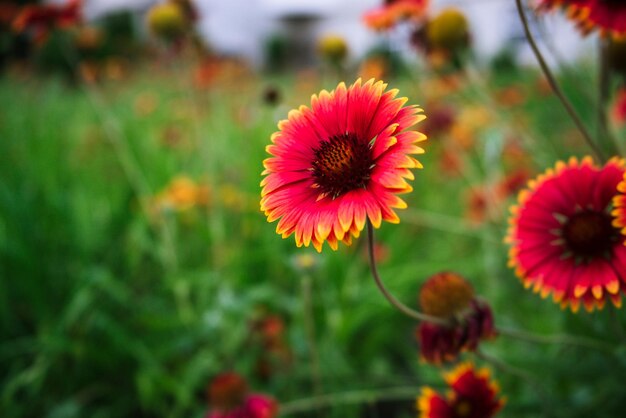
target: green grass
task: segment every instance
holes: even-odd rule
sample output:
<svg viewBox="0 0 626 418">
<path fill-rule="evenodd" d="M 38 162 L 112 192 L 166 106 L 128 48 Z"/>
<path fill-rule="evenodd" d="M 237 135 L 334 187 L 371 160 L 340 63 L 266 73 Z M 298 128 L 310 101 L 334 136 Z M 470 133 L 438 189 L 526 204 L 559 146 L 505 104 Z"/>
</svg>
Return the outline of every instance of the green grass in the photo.
<svg viewBox="0 0 626 418">
<path fill-rule="evenodd" d="M 6 76 L 0 84 L 0 131 L 0 409 L 5 417 L 202 417 L 206 409 L 205 388 L 212 375 L 231 368 L 251 378 L 254 389 L 272 394 L 284 404 L 312 396 L 311 347 L 307 332 L 307 319 L 314 324 L 323 393 L 341 394 L 347 391 L 413 386 L 442 384 L 438 368 L 419 362 L 413 335 L 415 324 L 392 309 L 376 289 L 365 261 L 363 239 L 340 251 L 297 249 L 292 238 L 282 240 L 258 210 L 260 174 L 267 144 L 278 120 L 321 87 L 305 90 L 294 77 L 231 80 L 204 92 L 194 91 L 183 67 L 134 72 L 128 81 L 95 87 L 69 87 L 53 79 L 18 81 Z M 420 285 L 428 276 L 442 270 L 461 271 L 493 306 L 497 324 L 543 333 L 564 332 L 615 341 L 609 313 L 572 315 L 524 290 L 506 266 L 505 228 L 506 205 L 497 208 L 496 220 L 474 227 L 464 219 L 464 190 L 503 174 L 501 146 L 513 133 L 531 155 L 538 171 L 560 158 L 585 152 L 580 139 L 562 141 L 571 124 L 564 116 L 554 117 L 556 100 L 538 95 L 531 87 L 537 75 L 526 70 L 490 86 L 515 83 L 527 89 L 529 99 L 522 105 L 507 109 L 494 104 L 493 91 L 471 85 L 441 99 L 456 107 L 485 106 L 491 121 L 478 132 L 475 146 L 463 156 L 469 167 L 461 177 L 450 177 L 437 168 L 443 139 L 432 138 L 422 159 L 426 169 L 418 172 L 400 226 L 384 224 L 376 237 L 388 247 L 389 259 L 381 264 L 380 273 L 393 293 L 414 307 Z M 626 351 L 618 348 L 609 354 L 562 345 L 536 345 L 503 337 L 483 345 L 483 350 L 530 374 L 541 384 L 545 403 L 527 382 L 502 370 L 493 370 L 509 400 L 503 416 L 618 417 L 625 387 Z M 286 341 L 294 358 L 266 382 L 253 376 L 259 348 L 250 338 L 250 324 L 262 308 L 286 318 Z M 154 216 L 148 211 L 151 198 L 181 173 L 209 185 L 212 195 L 209 206 Z M 392 81 L 411 102 L 426 105 L 422 90 L 431 79 Z M 324 417 L 365 417 L 365 404 L 337 404 L 323 410 Z M 286 103 L 276 110 L 261 103 L 264 86 L 280 84 Z M 316 267 L 307 273 L 294 267 L 294 260 L 303 254 L 315 254 Z M 139 97 L 155 97 L 156 108 L 146 115 L 136 110 Z M 224 187 L 238 191 L 239 204 L 230 204 L 223 194 Z M 181 140 L 174 145 L 164 143 L 165 130 L 175 131 Z M 410 396 L 401 416 L 414 416 Z M 312 305 L 308 314 L 304 304 L 309 282 Z M 336 82 L 329 77 L 316 83 L 331 89 Z"/>
</svg>

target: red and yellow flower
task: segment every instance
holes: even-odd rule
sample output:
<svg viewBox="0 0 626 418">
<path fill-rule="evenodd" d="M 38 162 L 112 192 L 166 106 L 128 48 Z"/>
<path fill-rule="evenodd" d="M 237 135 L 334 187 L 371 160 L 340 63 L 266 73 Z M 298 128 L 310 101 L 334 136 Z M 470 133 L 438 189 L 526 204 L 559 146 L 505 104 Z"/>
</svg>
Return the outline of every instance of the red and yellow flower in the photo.
<svg viewBox="0 0 626 418">
<path fill-rule="evenodd" d="M 12 25 L 15 32 L 21 33 L 29 30 L 33 31 L 35 42 L 40 44 L 46 41 L 51 30 L 58 28 L 62 29 L 70 27 L 80 22 L 81 18 L 82 0 L 69 0 L 64 4 L 60 4 L 30 5 L 24 6 L 14 20 Z"/>
<path fill-rule="evenodd" d="M 450 390 L 445 396 L 438 393 L 429 387 L 424 387 L 421 394 L 417 400 L 417 406 L 419 413 L 419 418 L 489 418 L 495 416 L 504 406 L 505 400 L 498 396 L 500 391 L 497 383 L 491 380 L 490 371 L 484 368 L 477 371 L 471 363 L 463 363 L 450 372 L 444 375 L 444 379 Z"/>
<path fill-rule="evenodd" d="M 610 212 L 610 206 L 618 192 L 618 186 L 626 170 L 626 161 L 615 158 L 602 167 L 597 167 L 589 156 L 580 161 L 572 157 L 568 163 L 558 162 L 554 169 L 550 169 L 530 182 L 528 188 L 518 194 L 519 203 L 511 209 L 510 227 L 506 241 L 510 243 L 509 264 L 527 288 L 531 287 L 544 298 L 551 294 L 555 302 L 560 303 L 562 308 L 569 306 L 575 313 L 582 304 L 589 311 L 602 308 L 608 299 L 616 306 L 621 306 L 621 293 L 626 290 L 626 250 L 618 227 L 613 222 L 620 223 L 617 209 L 618 220 L 614 220 Z"/>
<path fill-rule="evenodd" d="M 367 12 L 363 16 L 364 23 L 370 28 L 376 30 L 387 30 L 393 27 L 403 20 L 418 20 L 424 17 L 429 5 L 429 0 L 385 0 L 383 5 Z"/>
<path fill-rule="evenodd" d="M 608 35 L 617 38 L 622 38 L 626 36 L 626 2 L 619 0 L 541 0 L 540 5 L 540 9 L 549 10 L 556 8 L 562 8 L 570 19 L 575 21 L 585 35 L 597 29 L 603 35 Z"/>
<path fill-rule="evenodd" d="M 207 393 L 211 407 L 210 411 L 206 414 L 205 418 L 274 418 L 278 413 L 278 403 L 272 398 L 261 394 L 249 393 L 247 382 L 239 375 L 233 372 L 227 372 L 219 375 L 214 378 L 207 389 Z"/>
<path fill-rule="evenodd" d="M 497 334 L 494 328 L 492 312 L 487 303 L 475 297 L 474 290 L 470 283 L 460 275 L 452 272 L 441 272 L 430 277 L 420 289 L 419 300 L 422 311 L 427 314 L 448 321 L 446 325 L 425 321 L 421 322 L 416 329 L 416 334 L 420 347 L 420 357 L 425 361 L 436 364 L 455 360 L 462 351 L 474 351 L 481 340 L 494 338 Z"/>
<path fill-rule="evenodd" d="M 264 161 L 261 207 L 270 222 L 280 219 L 275 230 L 285 238 L 294 234 L 297 246 L 313 246 L 320 252 L 325 241 L 335 250 L 340 240 L 349 245 L 353 237 L 358 237 L 368 219 L 377 229 L 383 220 L 396 224 L 400 221 L 394 209 L 406 207 L 406 203 L 396 195 L 413 190 L 406 180 L 414 178 L 411 170 L 422 166 L 412 155 L 425 152 L 415 144 L 424 140 L 426 135 L 407 129 L 425 118 L 417 106 L 405 106 L 406 98 L 396 98 L 397 90 L 386 91 L 386 84 L 372 80 L 362 84 L 360 79 L 348 87 L 342 82 L 333 92 L 324 91 L 312 97 L 311 108 L 304 106 L 290 112 L 288 118 L 278 123 L 279 131 L 271 136 L 272 144 L 266 148 L 271 157 Z"/>
</svg>

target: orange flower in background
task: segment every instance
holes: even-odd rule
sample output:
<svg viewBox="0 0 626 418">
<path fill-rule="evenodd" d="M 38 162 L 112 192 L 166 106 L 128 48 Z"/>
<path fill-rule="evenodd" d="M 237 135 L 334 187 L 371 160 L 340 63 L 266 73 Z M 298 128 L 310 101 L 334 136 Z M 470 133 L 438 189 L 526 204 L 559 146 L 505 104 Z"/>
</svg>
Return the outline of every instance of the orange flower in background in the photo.
<svg viewBox="0 0 626 418">
<path fill-rule="evenodd" d="M 366 26 L 375 30 L 386 30 L 391 28 L 403 20 L 418 20 L 424 17 L 429 5 L 429 0 L 385 0 L 384 5 L 369 11 L 363 15 L 363 20 Z"/>
<path fill-rule="evenodd" d="M 574 20 L 585 35 L 597 29 L 602 35 L 607 36 L 607 35 L 619 38 L 626 36 L 626 2 L 619 0 L 541 0 L 539 8 L 545 10 L 551 10 L 557 8 L 562 8 L 570 19 Z"/>
<path fill-rule="evenodd" d="M 450 372 L 444 375 L 444 380 L 450 389 L 445 396 L 438 393 L 429 387 L 424 387 L 421 394 L 417 400 L 417 406 L 420 418 L 490 418 L 496 415 L 502 408 L 505 402 L 503 398 L 498 396 L 500 391 L 497 383 L 491 379 L 489 370 L 485 368 L 476 370 L 472 363 L 462 363 Z"/>
<path fill-rule="evenodd" d="M 389 72 L 389 64 L 387 60 L 383 57 L 377 56 L 373 56 L 363 60 L 359 68 L 359 76 L 363 79 L 368 79 L 372 78 L 377 79 L 384 79 Z"/>
<path fill-rule="evenodd" d="M 497 205 L 492 195 L 491 190 L 486 186 L 475 186 L 468 189 L 465 196 L 466 204 L 466 210 L 465 215 L 468 220 L 474 224 L 478 225 L 490 218 L 490 213 L 493 209 L 491 208 Z"/>
<path fill-rule="evenodd" d="M 219 75 L 222 69 L 220 63 L 217 59 L 210 57 L 211 58 L 206 58 L 199 63 L 193 72 L 193 83 L 196 88 L 201 89 L 206 89 L 212 86 L 216 82 Z"/>
<path fill-rule="evenodd" d="M 419 107 L 405 105 L 407 98 L 396 99 L 397 90 L 385 91 L 387 85 L 380 81 L 370 80 L 363 84 L 360 79 L 348 88 L 343 82 L 332 92 L 323 91 L 311 98 L 311 108 L 304 106 L 290 112 L 288 118 L 279 123 L 279 132 L 272 135 L 272 145 L 267 146 L 267 152 L 273 156 L 264 161 L 261 207 L 270 222 L 280 219 L 275 230 L 285 238 L 294 234 L 297 246 L 313 246 L 320 252 L 325 241 L 335 250 L 340 240 L 349 245 L 353 237 L 358 237 L 368 218 L 377 229 L 383 220 L 396 224 L 400 221 L 393 209 L 406 207 L 406 203 L 396 195 L 412 191 L 406 180 L 414 178 L 411 170 L 422 166 L 412 155 L 425 152 L 416 143 L 425 140 L 425 135 L 408 128 L 424 119 Z"/>
<path fill-rule="evenodd" d="M 166 188 L 155 197 L 154 202 L 156 208 L 160 211 L 170 210 L 183 211 L 190 209 L 196 206 L 207 206 L 210 200 L 210 192 L 207 186 L 198 184 L 188 177 L 184 176 L 179 176 L 174 178 Z"/>
<path fill-rule="evenodd" d="M 421 322 L 416 329 L 416 334 L 420 347 L 420 357 L 425 361 L 436 364 L 455 360 L 461 352 L 475 350 L 481 340 L 494 338 L 496 334 L 491 310 L 487 303 L 476 298 L 471 284 L 459 274 L 451 272 L 442 272 L 432 276 L 422 285 L 419 295 L 419 300 L 422 311 L 426 314 L 449 321 L 448 326 L 425 321 Z"/>
<path fill-rule="evenodd" d="M 525 286 L 546 297 L 551 294 L 555 302 L 560 303 L 562 308 L 569 306 L 575 313 L 582 304 L 589 311 L 602 308 L 608 299 L 616 306 L 621 306 L 621 292 L 626 291 L 626 251 L 620 231 L 614 223 L 620 224 L 618 206 L 616 222 L 609 212 L 613 199 L 618 193 L 618 185 L 623 178 L 626 165 L 624 160 L 614 158 L 602 167 L 596 166 L 588 156 L 580 162 L 573 157 L 568 163 L 559 162 L 554 169 L 550 169 L 529 183 L 529 187 L 519 192 L 518 205 L 511 208 L 510 226 L 507 241 L 511 244 L 509 263 Z"/>
<path fill-rule="evenodd" d="M 13 22 L 13 27 L 14 31 L 21 33 L 29 30 L 33 30 L 35 41 L 40 44 L 46 40 L 51 30 L 57 28 L 66 28 L 77 24 L 81 19 L 82 0 L 69 0 L 64 4 L 60 5 L 56 4 L 34 5 L 30 5 L 23 7 Z"/>
</svg>

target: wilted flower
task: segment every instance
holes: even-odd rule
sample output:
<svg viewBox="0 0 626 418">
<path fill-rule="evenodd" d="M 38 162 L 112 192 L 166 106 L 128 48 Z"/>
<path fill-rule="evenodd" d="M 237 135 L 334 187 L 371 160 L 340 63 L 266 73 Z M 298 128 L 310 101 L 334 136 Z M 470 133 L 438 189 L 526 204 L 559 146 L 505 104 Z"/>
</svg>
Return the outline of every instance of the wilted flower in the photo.
<svg viewBox="0 0 626 418">
<path fill-rule="evenodd" d="M 412 191 L 405 179 L 413 179 L 412 169 L 422 165 L 410 155 L 424 153 L 415 143 L 425 140 L 425 135 L 407 128 L 422 120 L 421 109 L 414 106 L 404 106 L 406 99 L 396 99 L 397 90 L 385 91 L 386 84 L 372 80 L 362 84 L 360 79 L 350 87 L 341 82 L 333 92 L 322 91 L 318 96 L 313 96 L 311 108 L 303 106 L 289 113 L 289 118 L 279 123 L 279 131 L 271 137 L 273 144 L 266 149 L 273 156 L 264 161 L 261 207 L 270 222 L 280 219 L 276 231 L 285 238 L 294 233 L 297 246 L 313 246 L 320 252 L 325 240 L 335 250 L 338 246 L 338 240 L 350 245 L 352 237 L 358 237 L 368 218 L 376 229 L 383 220 L 394 223 L 400 222 L 393 209 L 407 206 L 396 194 Z"/>
<path fill-rule="evenodd" d="M 496 382 L 491 379 L 490 372 L 485 368 L 476 370 L 472 363 L 462 363 L 450 372 L 444 375 L 444 380 L 450 389 L 445 396 L 438 393 L 429 387 L 424 387 L 421 394 L 417 400 L 417 406 L 420 418 L 490 418 L 494 416 L 501 410 L 505 403 L 504 398 L 498 397 L 499 388 Z"/>
<path fill-rule="evenodd" d="M 430 277 L 423 285 L 420 291 L 419 300 L 422 311 L 427 314 L 450 322 L 445 325 L 425 321 L 420 323 L 416 331 L 416 335 L 420 344 L 421 356 L 423 360 L 433 363 L 439 363 L 455 360 L 462 351 L 475 351 L 480 340 L 493 338 L 496 334 L 493 323 L 492 311 L 486 303 L 476 298 L 472 286 L 460 275 L 450 272 L 441 272 Z"/>
<path fill-rule="evenodd" d="M 602 167 L 597 167 L 588 156 L 579 162 L 576 158 L 571 158 L 568 163 L 558 162 L 554 169 L 550 169 L 529 183 L 528 188 L 519 192 L 518 205 L 511 208 L 510 226 L 507 239 L 511 246 L 509 254 L 509 264 L 526 287 L 540 293 L 544 298 L 551 294 L 554 300 L 564 308 L 569 305 L 572 311 L 577 311 L 582 303 L 588 311 L 603 307 L 608 299 L 616 306 L 621 306 L 621 294 L 626 288 L 626 277 L 622 274 L 626 269 L 626 246 L 622 245 L 620 230 L 611 224 L 615 221 L 608 210 L 618 191 L 617 187 L 624 176 L 626 161 L 615 158 Z"/>
</svg>

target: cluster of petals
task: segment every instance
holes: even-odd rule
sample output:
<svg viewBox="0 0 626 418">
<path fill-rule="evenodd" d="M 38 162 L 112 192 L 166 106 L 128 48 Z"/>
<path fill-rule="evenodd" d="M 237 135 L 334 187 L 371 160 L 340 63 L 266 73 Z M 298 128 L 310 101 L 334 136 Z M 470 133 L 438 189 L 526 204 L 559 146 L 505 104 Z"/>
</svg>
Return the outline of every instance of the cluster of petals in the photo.
<svg viewBox="0 0 626 418">
<path fill-rule="evenodd" d="M 12 25 L 14 30 L 19 33 L 23 32 L 30 29 L 34 31 L 35 39 L 40 42 L 45 40 L 50 30 L 56 28 L 65 28 L 73 25 L 79 22 L 81 18 L 82 0 L 69 0 L 64 4 L 29 5 L 24 7 L 15 18 Z"/>
<path fill-rule="evenodd" d="M 424 17 L 429 5 L 429 0 L 387 0 L 383 5 L 368 11 L 363 16 L 363 20 L 366 26 L 375 30 L 389 30 L 403 20 L 418 20 Z"/>
<path fill-rule="evenodd" d="M 611 36 L 617 38 L 622 38 L 626 37 L 626 2 L 617 0 L 541 0 L 539 5 L 540 9 L 548 10 L 556 8 L 562 8 L 570 19 L 574 20 L 585 35 L 597 29 L 603 36 Z"/>
<path fill-rule="evenodd" d="M 438 364 L 456 360 L 461 352 L 475 351 L 481 340 L 491 339 L 496 336 L 492 312 L 488 304 L 478 299 L 473 299 L 468 310 L 463 317 L 447 325 L 424 321 L 417 326 L 416 335 L 420 348 L 420 358 L 429 363 Z"/>
<path fill-rule="evenodd" d="M 626 171 L 622 180 L 618 185 L 617 188 L 618 193 L 616 195 L 613 199 L 613 208 L 612 215 L 614 216 L 613 225 L 614 227 L 619 228 L 622 235 L 622 240 L 624 240 L 624 245 L 626 245 Z"/>
<path fill-rule="evenodd" d="M 526 288 L 531 288 L 545 298 L 550 295 L 563 308 L 569 306 L 575 313 L 582 305 L 589 311 L 602 308 L 608 299 L 616 306 L 621 306 L 621 293 L 626 290 L 626 250 L 619 228 L 623 221 L 623 199 L 618 196 L 618 186 L 626 170 L 626 161 L 614 157 L 602 167 L 597 167 L 589 156 L 580 161 L 573 157 L 567 162 L 558 162 L 554 169 L 548 169 L 545 173 L 530 181 L 528 187 L 519 193 L 517 205 L 511 208 L 510 226 L 506 240 L 511 246 L 509 253 L 509 266 L 514 269 Z M 612 204 L 618 207 L 611 214 Z"/>
<path fill-rule="evenodd" d="M 425 118 L 417 106 L 405 106 L 407 98 L 396 98 L 397 89 L 386 91 L 387 85 L 380 81 L 369 80 L 363 84 L 360 79 L 348 87 L 342 82 L 332 92 L 324 91 L 311 97 L 311 107 L 302 106 L 288 114 L 288 119 L 278 123 L 279 131 L 271 136 L 272 144 L 265 149 L 273 156 L 263 161 L 264 167 L 260 205 L 270 223 L 279 219 L 276 230 L 284 238 L 294 234 L 297 246 L 313 246 L 320 252 L 325 241 L 335 250 L 340 240 L 349 246 L 353 237 L 357 238 L 368 220 L 377 229 L 383 220 L 396 224 L 400 221 L 394 209 L 405 208 L 407 204 L 396 195 L 413 190 L 406 181 L 414 178 L 411 170 L 422 166 L 412 155 L 425 152 L 415 144 L 426 136 L 409 128 Z"/>
<path fill-rule="evenodd" d="M 456 360 L 460 353 L 466 351 L 474 351 L 482 339 L 490 339 L 496 336 L 492 312 L 487 303 L 477 298 L 469 281 L 459 274 L 451 271 L 443 271 L 433 275 L 426 280 L 420 288 L 419 297 L 420 307 L 425 314 L 443 320 L 443 324 L 439 322 L 424 321 L 419 324 L 416 330 L 416 335 L 420 348 L 420 356 L 423 361 L 437 364 Z"/>
<path fill-rule="evenodd" d="M 488 369 L 482 369 L 476 370 L 471 363 L 462 363 L 450 372 L 444 375 L 444 380 L 450 389 L 445 396 L 438 393 L 430 387 L 424 387 L 421 394 L 417 400 L 417 406 L 419 413 L 419 418 L 489 418 L 495 416 L 504 406 L 504 399 L 499 396 L 499 388 L 496 382 L 492 381 Z"/>
<path fill-rule="evenodd" d="M 268 396 L 249 392 L 247 382 L 239 375 L 232 372 L 226 372 L 215 377 L 210 384 L 208 390 L 208 395 L 211 408 L 205 416 L 205 418 L 273 418 L 277 416 L 278 412 L 278 404 L 274 399 Z"/>
</svg>

